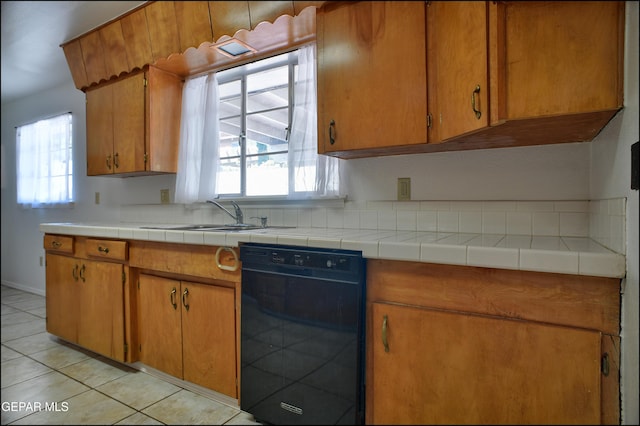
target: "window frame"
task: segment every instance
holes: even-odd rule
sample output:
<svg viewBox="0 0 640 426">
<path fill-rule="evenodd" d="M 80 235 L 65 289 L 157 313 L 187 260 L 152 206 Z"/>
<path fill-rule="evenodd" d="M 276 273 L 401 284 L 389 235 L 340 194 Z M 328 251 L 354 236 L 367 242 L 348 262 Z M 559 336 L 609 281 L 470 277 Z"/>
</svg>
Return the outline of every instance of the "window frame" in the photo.
<svg viewBox="0 0 640 426">
<path fill-rule="evenodd" d="M 282 194 L 247 195 L 247 158 L 266 154 L 247 154 L 247 117 L 253 114 L 247 112 L 248 93 L 247 82 L 248 76 L 286 66 L 288 67 L 288 113 L 285 139 L 287 143 L 287 149 L 267 153 L 268 155 L 283 154 L 289 155 L 289 139 L 295 104 L 295 70 L 298 65 L 298 50 L 296 49 L 235 67 L 223 70 L 217 72 L 219 86 L 235 81 L 240 81 L 241 110 L 240 115 L 240 155 L 224 157 L 220 155 L 219 162 L 240 157 L 240 193 L 221 193 L 217 190 L 218 196 L 222 198 L 247 199 L 270 198 L 287 198 L 292 191 L 293 186 L 289 161 L 287 160 L 288 179 L 287 192 Z M 229 117 L 218 117 L 220 121 Z M 307 193 L 299 193 L 303 195 Z"/>
<path fill-rule="evenodd" d="M 16 154 L 16 204 L 24 208 L 48 208 L 73 207 L 75 202 L 74 173 L 74 114 L 68 111 L 35 120 L 15 127 Z M 65 146 L 61 149 L 67 152 L 62 162 L 64 173 L 56 173 L 56 161 L 60 161 L 53 157 L 55 150 L 50 139 L 25 140 L 23 133 L 27 127 L 33 127 L 67 116 L 68 122 L 63 124 L 68 127 L 67 133 L 68 139 L 64 141 Z M 29 191 L 38 192 L 32 187 L 38 184 L 32 183 L 31 189 L 24 179 L 28 177 L 20 167 L 24 162 L 22 155 L 26 155 L 27 162 L 35 162 L 37 167 L 38 162 L 45 164 L 46 173 L 42 175 L 33 175 L 29 177 L 35 181 L 45 181 L 47 188 L 57 185 L 54 181 L 56 177 L 63 177 L 65 189 L 60 192 L 67 196 L 59 200 L 53 200 L 50 196 L 53 191 L 47 191 L 48 198 L 37 198 L 37 196 L 25 195 Z M 34 154 L 35 146 L 39 144 L 45 146 L 45 152 L 39 155 Z"/>
</svg>

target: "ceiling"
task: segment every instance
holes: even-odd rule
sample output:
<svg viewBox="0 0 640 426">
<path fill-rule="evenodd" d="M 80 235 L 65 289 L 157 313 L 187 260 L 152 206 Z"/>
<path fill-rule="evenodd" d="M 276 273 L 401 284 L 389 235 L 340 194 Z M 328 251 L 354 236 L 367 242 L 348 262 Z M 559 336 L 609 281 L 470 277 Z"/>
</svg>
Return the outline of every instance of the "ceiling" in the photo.
<svg viewBox="0 0 640 426">
<path fill-rule="evenodd" d="M 1 1 L 1 8 L 1 103 L 4 104 L 73 81 L 62 49 L 60 45 L 101 25 L 144 3 L 144 1 Z"/>
</svg>

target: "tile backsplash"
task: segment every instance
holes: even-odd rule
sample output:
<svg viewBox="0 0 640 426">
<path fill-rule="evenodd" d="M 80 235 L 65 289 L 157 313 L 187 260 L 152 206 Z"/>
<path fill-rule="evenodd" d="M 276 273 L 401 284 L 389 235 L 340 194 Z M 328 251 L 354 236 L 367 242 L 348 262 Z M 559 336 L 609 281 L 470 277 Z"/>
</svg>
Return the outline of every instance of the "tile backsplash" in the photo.
<svg viewBox="0 0 640 426">
<path fill-rule="evenodd" d="M 624 254 L 626 250 L 625 225 L 626 198 L 604 200 L 566 201 L 346 201 L 323 203 L 316 205 L 302 203 L 288 206 L 247 204 L 243 209 L 245 221 L 251 223 L 260 223 L 256 217 L 267 216 L 269 225 L 321 228 L 338 228 L 492 234 L 499 234 L 539 236 L 589 237 L 617 253 Z M 171 223 L 229 223 L 233 220 L 223 212 L 210 204 L 198 204 L 190 205 L 171 204 L 167 205 L 136 205 L 122 206 L 120 222 Z"/>
</svg>

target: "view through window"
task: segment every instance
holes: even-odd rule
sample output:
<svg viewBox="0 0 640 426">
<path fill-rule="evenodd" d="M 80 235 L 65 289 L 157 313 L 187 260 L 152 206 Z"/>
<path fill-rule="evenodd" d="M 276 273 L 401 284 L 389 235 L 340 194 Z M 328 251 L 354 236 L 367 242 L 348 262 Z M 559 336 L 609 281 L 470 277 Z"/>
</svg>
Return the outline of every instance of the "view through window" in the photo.
<svg viewBox="0 0 640 426">
<path fill-rule="evenodd" d="M 220 166 L 218 174 L 218 191 L 219 195 L 238 196 L 258 196 L 287 195 L 289 190 L 288 157 L 288 138 L 293 109 L 293 88 L 297 69 L 297 59 L 296 52 L 291 52 L 218 73 L 220 100 Z"/>
</svg>

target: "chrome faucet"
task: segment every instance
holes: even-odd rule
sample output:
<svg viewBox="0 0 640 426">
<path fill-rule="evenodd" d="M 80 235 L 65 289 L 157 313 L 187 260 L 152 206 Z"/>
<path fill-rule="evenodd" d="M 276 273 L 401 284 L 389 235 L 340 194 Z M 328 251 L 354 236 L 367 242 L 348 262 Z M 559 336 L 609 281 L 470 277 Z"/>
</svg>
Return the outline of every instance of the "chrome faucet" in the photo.
<svg viewBox="0 0 640 426">
<path fill-rule="evenodd" d="M 223 206 L 215 200 L 207 200 L 207 202 L 215 205 L 225 212 L 235 220 L 237 225 L 244 224 L 244 220 L 243 213 L 239 205 L 235 201 L 231 200 L 229 201 L 233 206 L 235 210 L 235 215 L 229 211 Z"/>
</svg>

